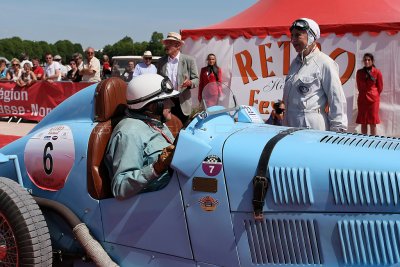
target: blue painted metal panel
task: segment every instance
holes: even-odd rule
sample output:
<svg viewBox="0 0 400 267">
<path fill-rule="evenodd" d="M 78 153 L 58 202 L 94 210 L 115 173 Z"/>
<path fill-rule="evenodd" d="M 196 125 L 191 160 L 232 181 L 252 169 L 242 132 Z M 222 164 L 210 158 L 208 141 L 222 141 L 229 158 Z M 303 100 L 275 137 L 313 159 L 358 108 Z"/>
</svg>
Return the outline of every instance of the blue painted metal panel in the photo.
<svg viewBox="0 0 400 267">
<path fill-rule="evenodd" d="M 149 267 L 159 267 L 163 266 L 168 267 L 197 267 L 196 263 L 192 260 L 185 259 L 151 251 L 142 250 L 111 243 L 102 244 L 114 261 L 118 263 L 122 267 L 132 267 L 136 266 L 140 267 L 144 266 Z"/>
<path fill-rule="evenodd" d="M 321 132 L 309 130 L 302 130 L 291 134 L 282 139 L 275 147 L 270 158 L 269 166 L 270 184 L 267 194 L 264 211 L 287 211 L 338 212 L 344 209 L 349 212 L 371 212 L 371 207 L 375 207 L 373 212 L 399 212 L 400 208 L 397 204 L 400 190 L 400 173 L 398 169 L 398 158 L 400 158 L 400 146 L 391 146 L 397 149 L 387 149 L 387 142 L 395 143 L 399 141 L 388 138 L 360 136 L 354 137 L 350 134 Z M 251 126 L 230 136 L 224 146 L 223 159 L 232 211 L 252 211 L 252 192 L 251 179 L 254 177 L 261 152 L 266 143 L 283 128 L 255 125 Z M 379 160 L 375 157 L 379 149 Z M 376 144 L 370 146 L 367 141 Z"/>
<path fill-rule="evenodd" d="M 210 176 L 206 174 L 200 165 L 194 172 L 192 177 L 188 177 L 178 174 L 180 184 L 182 191 L 187 217 L 190 236 L 195 260 L 199 262 L 214 264 L 218 266 L 239 266 L 238 256 L 237 254 L 229 205 L 223 169 L 216 176 Z M 231 117 L 226 115 L 217 115 L 200 123 L 195 120 L 188 126 L 186 131 L 194 136 L 203 140 L 213 148 L 207 155 L 214 155 L 222 159 L 222 146 L 226 137 L 230 135 L 234 132 L 248 126 L 248 124 L 235 125 Z M 218 191 L 216 193 L 193 191 L 192 186 L 193 177 L 213 178 L 217 180 Z M 210 197 L 218 203 L 214 211 L 205 211 L 202 207 L 201 200 L 205 197 Z M 178 141 L 178 148 L 184 142 Z"/>
<path fill-rule="evenodd" d="M 189 259 L 193 259 L 182 201 L 182 197 L 180 193 L 177 178 L 173 176 L 169 184 L 162 190 L 140 194 L 131 198 L 121 201 L 114 198 L 101 200 L 100 204 L 103 216 L 105 241 L 129 247 L 147 250 L 167 254 L 174 255 Z"/>
</svg>

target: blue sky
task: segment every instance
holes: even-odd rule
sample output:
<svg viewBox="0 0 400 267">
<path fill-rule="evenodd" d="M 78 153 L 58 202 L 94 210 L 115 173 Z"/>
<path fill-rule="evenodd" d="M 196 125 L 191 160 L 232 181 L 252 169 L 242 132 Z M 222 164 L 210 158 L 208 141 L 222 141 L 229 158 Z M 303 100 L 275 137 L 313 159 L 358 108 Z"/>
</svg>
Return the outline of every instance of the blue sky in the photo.
<svg viewBox="0 0 400 267">
<path fill-rule="evenodd" d="M 42 41 L 53 43 L 59 40 L 69 40 L 74 43 L 81 43 L 83 47 L 92 46 L 98 50 L 108 44 L 113 44 L 127 35 L 135 41 L 149 41 L 153 31 L 161 32 L 166 36 L 169 31 L 178 31 L 184 29 L 191 29 L 203 27 L 218 23 L 239 13 L 254 4 L 258 0 L 201 0 L 197 1 L 189 0 L 107 0 L 35 0 L 16 0 L 2 4 L 2 21 L 6 22 L 0 30 L 0 39 L 16 36 L 26 40 Z"/>
</svg>

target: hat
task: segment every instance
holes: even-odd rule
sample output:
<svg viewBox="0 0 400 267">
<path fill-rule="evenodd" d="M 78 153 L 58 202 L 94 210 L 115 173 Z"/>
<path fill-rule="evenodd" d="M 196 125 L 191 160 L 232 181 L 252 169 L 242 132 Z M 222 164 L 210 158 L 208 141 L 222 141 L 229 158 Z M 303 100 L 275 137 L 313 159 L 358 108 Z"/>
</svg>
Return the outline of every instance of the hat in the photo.
<svg viewBox="0 0 400 267">
<path fill-rule="evenodd" d="M 174 41 L 179 42 L 182 44 L 184 44 L 184 42 L 181 38 L 181 35 L 179 33 L 173 32 L 169 32 L 166 39 L 165 39 L 161 42 L 165 43 L 165 41 L 170 40 Z"/>
<path fill-rule="evenodd" d="M 55 55 L 54 58 L 54 60 L 60 60 L 63 58 L 59 55 Z"/>
<path fill-rule="evenodd" d="M 152 57 L 152 55 L 151 51 L 145 51 L 143 55 L 143 57 Z"/>
</svg>

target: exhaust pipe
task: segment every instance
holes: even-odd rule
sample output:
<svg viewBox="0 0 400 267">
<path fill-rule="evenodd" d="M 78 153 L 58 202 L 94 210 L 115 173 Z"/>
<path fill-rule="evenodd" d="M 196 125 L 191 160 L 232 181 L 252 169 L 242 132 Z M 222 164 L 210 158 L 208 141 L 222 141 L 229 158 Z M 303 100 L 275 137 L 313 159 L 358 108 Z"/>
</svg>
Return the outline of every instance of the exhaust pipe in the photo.
<svg viewBox="0 0 400 267">
<path fill-rule="evenodd" d="M 58 202 L 51 200 L 39 197 L 33 196 L 38 205 L 48 208 L 56 212 L 62 216 L 68 223 L 70 225 L 75 236 L 84 249 L 87 254 L 93 261 L 97 266 L 102 267 L 118 267 L 119 265 L 114 262 L 107 253 L 101 245 L 90 233 L 85 223 L 82 222 L 69 208 L 62 204 Z"/>
</svg>

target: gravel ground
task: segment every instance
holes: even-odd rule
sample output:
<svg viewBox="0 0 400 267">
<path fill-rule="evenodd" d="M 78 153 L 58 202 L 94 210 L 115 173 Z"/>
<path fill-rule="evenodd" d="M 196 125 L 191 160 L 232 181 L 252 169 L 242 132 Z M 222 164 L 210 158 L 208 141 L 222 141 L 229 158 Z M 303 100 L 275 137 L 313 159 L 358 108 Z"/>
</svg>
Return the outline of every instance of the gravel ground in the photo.
<svg viewBox="0 0 400 267">
<path fill-rule="evenodd" d="M 18 123 L 14 122 L 7 123 L 9 122 L 3 120 L 1 121 L 0 122 L 0 135 L 8 135 L 23 136 L 27 134 L 37 123 L 30 123 L 22 122 Z"/>
</svg>

